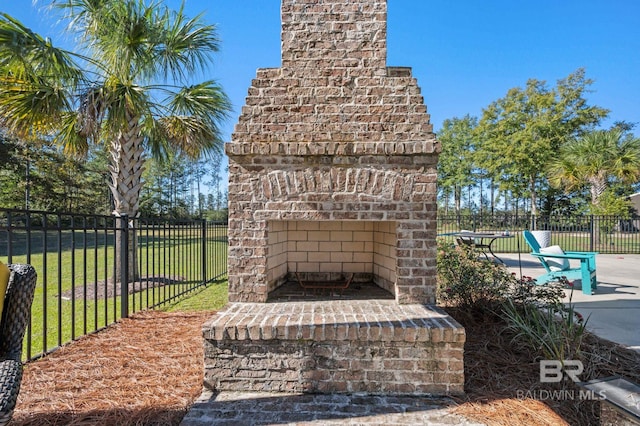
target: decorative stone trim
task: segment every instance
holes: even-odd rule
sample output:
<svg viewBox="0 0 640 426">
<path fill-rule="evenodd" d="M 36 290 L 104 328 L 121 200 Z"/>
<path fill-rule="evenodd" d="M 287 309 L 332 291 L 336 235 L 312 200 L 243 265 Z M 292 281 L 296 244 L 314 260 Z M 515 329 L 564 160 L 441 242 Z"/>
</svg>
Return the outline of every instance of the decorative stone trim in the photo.
<svg viewBox="0 0 640 426">
<path fill-rule="evenodd" d="M 385 142 L 350 142 L 320 141 L 304 143 L 294 142 L 235 142 L 225 144 L 225 151 L 230 157 L 275 155 L 282 156 L 340 156 L 363 155 L 404 155 L 409 156 L 439 153 L 441 149 L 439 142 L 435 138 L 427 141 Z"/>
</svg>

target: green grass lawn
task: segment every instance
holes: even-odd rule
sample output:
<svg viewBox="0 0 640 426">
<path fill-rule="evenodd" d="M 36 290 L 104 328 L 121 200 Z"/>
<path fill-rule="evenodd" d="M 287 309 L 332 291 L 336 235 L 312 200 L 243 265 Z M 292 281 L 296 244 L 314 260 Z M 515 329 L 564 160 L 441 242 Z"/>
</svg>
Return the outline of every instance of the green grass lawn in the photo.
<svg viewBox="0 0 640 426">
<path fill-rule="evenodd" d="M 225 306 L 228 300 L 228 284 L 226 280 L 218 281 L 196 290 L 180 300 L 164 305 L 160 310 L 169 312 L 182 311 L 204 311 L 217 310 Z"/>
</svg>

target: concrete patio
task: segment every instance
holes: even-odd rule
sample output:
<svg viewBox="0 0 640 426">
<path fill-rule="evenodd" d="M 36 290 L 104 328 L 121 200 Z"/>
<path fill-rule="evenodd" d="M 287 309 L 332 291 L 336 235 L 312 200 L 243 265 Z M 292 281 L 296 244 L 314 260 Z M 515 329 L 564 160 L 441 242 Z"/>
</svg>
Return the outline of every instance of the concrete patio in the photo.
<svg viewBox="0 0 640 426">
<path fill-rule="evenodd" d="M 572 294 L 572 301 L 576 310 L 588 318 L 587 328 L 600 337 L 640 351 L 640 254 L 597 254 L 596 261 L 598 286 L 593 295 L 584 295 L 578 282 Z M 497 254 L 506 264 L 509 270 L 520 276 L 530 276 L 535 278 L 545 272 L 539 261 L 529 254 L 512 254 Z M 569 300 L 569 291 L 565 301 Z"/>
</svg>

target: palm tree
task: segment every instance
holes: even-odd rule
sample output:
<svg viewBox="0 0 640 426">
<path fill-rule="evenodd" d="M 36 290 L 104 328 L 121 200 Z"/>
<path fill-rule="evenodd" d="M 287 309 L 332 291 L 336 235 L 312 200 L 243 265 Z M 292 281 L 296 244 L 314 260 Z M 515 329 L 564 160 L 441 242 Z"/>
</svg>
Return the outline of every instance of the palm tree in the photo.
<svg viewBox="0 0 640 426">
<path fill-rule="evenodd" d="M 554 186 L 563 188 L 568 192 L 588 186 L 590 190 L 592 206 L 597 206 L 604 193 L 614 179 L 622 183 L 635 183 L 640 177 L 640 139 L 634 138 L 629 135 L 625 137 L 621 130 L 615 128 L 608 130 L 599 130 L 588 133 L 580 138 L 571 141 L 562 147 L 557 157 L 549 166 L 549 182 Z"/>
<path fill-rule="evenodd" d="M 183 13 L 184 4 L 176 11 L 171 11 L 160 2 L 141 0 L 52 0 L 51 6 L 60 9 L 69 21 L 68 30 L 77 35 L 78 51 L 72 52 L 54 47 L 49 39 L 42 38 L 8 15 L 0 13 L 0 124 L 21 138 L 46 137 L 57 141 L 70 154 L 85 154 L 90 144 L 107 144 L 110 154 L 110 186 L 115 202 L 114 216 L 135 217 L 138 213 L 142 174 L 145 156 L 164 157 L 170 152 L 181 152 L 194 158 L 221 150 L 222 142 L 219 125 L 230 112 L 230 102 L 221 87 L 214 80 L 189 85 L 189 79 L 199 72 L 205 71 L 219 45 L 215 26 L 203 24 L 200 14 L 192 20 Z M 130 271 L 135 275 L 134 262 L 130 254 Z"/>
</svg>

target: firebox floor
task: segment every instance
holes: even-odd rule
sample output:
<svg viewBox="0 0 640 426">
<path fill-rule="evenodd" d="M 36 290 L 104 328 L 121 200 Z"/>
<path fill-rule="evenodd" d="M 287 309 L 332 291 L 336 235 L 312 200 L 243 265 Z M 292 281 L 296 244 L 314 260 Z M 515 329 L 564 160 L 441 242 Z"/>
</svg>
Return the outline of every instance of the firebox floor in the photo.
<svg viewBox="0 0 640 426">
<path fill-rule="evenodd" d="M 395 299 L 392 294 L 371 282 L 357 283 L 352 283 L 347 289 L 304 289 L 296 281 L 289 281 L 284 284 L 269 294 L 268 302 L 301 301 L 347 300 L 389 299 Z"/>
</svg>

